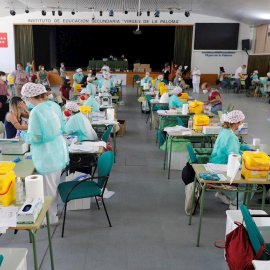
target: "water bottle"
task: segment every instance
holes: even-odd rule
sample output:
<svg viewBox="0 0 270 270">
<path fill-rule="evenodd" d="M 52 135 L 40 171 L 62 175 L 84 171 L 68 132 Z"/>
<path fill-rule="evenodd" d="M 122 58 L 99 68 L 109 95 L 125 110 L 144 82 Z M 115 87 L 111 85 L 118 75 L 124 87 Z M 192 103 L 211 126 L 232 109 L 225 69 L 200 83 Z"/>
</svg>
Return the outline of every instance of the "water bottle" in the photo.
<svg viewBox="0 0 270 270">
<path fill-rule="evenodd" d="M 193 123 L 193 122 L 191 115 L 188 121 L 188 129 L 192 129 Z"/>
<path fill-rule="evenodd" d="M 16 186 L 15 184 L 16 192 L 16 204 L 22 204 L 24 200 L 24 196 L 23 183 L 20 177 L 19 176 L 16 180 Z"/>
</svg>

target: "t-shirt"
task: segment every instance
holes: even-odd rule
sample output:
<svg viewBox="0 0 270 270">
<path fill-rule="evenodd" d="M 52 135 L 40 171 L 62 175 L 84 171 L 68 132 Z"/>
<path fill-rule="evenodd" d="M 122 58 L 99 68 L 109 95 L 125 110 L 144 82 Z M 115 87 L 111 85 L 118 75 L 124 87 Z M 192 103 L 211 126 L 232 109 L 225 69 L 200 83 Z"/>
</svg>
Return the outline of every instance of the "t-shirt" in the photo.
<svg viewBox="0 0 270 270">
<path fill-rule="evenodd" d="M 193 77 L 192 78 L 192 83 L 200 83 L 200 76 L 196 76 L 199 75 L 201 75 L 201 73 L 199 69 L 195 70 L 192 72 Z M 196 75 L 194 74 L 198 74 Z"/>
<path fill-rule="evenodd" d="M 219 91 L 215 89 L 211 89 L 211 90 L 208 95 L 208 100 L 210 101 L 214 99 L 215 99 L 215 98 L 217 95 L 220 96 L 220 92 Z M 220 104 L 221 106 L 222 104 L 221 100 L 216 102 L 211 103 L 213 107 Z"/>
<path fill-rule="evenodd" d="M 8 85 L 4 82 L 2 85 L 0 82 L 0 95 L 8 95 L 7 86 Z"/>
<path fill-rule="evenodd" d="M 26 72 L 30 72 L 31 70 L 30 66 L 27 66 L 25 69 Z"/>
<path fill-rule="evenodd" d="M 28 72 L 27 72 L 23 70 L 21 71 L 17 70 L 12 72 L 12 76 L 14 77 L 14 83 L 17 84 L 24 84 L 28 82 L 29 76 Z"/>
<path fill-rule="evenodd" d="M 241 73 L 239 74 L 242 75 L 242 70 L 243 72 L 242 67 L 241 67 L 237 68 L 237 70 L 235 72 L 235 78 L 238 79 L 241 77 L 237 74 Z"/>
<path fill-rule="evenodd" d="M 59 90 L 61 93 L 62 91 L 63 96 L 68 100 L 69 100 L 69 94 L 71 90 L 71 87 L 69 86 L 67 87 L 61 86 Z"/>
</svg>

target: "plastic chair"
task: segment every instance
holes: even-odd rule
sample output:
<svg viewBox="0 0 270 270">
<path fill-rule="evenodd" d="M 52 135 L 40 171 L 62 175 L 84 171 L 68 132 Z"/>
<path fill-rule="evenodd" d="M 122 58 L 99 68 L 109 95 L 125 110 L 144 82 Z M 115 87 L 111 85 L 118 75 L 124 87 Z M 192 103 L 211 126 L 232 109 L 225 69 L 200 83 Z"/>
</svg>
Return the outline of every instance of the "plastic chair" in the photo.
<svg viewBox="0 0 270 270">
<path fill-rule="evenodd" d="M 107 218 L 110 227 L 112 226 L 109 218 L 105 204 L 103 199 L 103 195 L 107 184 L 114 160 L 114 156 L 113 152 L 109 151 L 101 155 L 98 161 L 98 177 L 90 177 L 82 180 L 76 181 L 70 181 L 61 183 L 58 187 L 59 194 L 63 202 L 65 203 L 64 208 L 64 218 L 62 228 L 62 237 L 64 237 L 64 232 L 66 215 L 67 203 L 72 200 L 93 197 L 95 197 L 96 202 L 99 210 L 100 208 L 97 199 L 97 197 L 101 198 L 102 202 Z M 93 181 L 93 179 L 97 179 L 97 182 Z"/>
<path fill-rule="evenodd" d="M 230 103 L 227 109 L 229 111 L 227 112 L 231 112 L 234 108 L 234 105 L 231 103 Z"/>
<path fill-rule="evenodd" d="M 110 134 L 112 129 L 112 126 L 110 126 L 104 133 L 102 136 L 102 140 L 107 143 L 109 139 Z"/>
<path fill-rule="evenodd" d="M 260 260 L 269 260 L 270 258 L 270 243 L 266 243 L 264 241 L 264 240 L 257 226 L 251 216 L 249 212 L 247 207 L 245 205 L 241 205 L 240 208 L 241 211 L 243 216 L 244 221 L 246 225 L 246 229 L 247 229 L 250 241 L 255 252 L 256 255 L 258 252 L 265 243 L 265 249 L 264 247 L 264 249 L 262 254 L 260 258 Z"/>
<path fill-rule="evenodd" d="M 151 114 L 151 105 L 150 100 L 153 98 L 149 95 L 146 95 L 146 100 L 148 103 L 149 108 L 149 112 L 146 122 L 147 123 Z M 161 110 L 163 108 L 159 107 L 161 106 L 157 104 L 155 108 L 153 108 L 153 111 Z"/>
<path fill-rule="evenodd" d="M 3 134 L 3 138 L 5 138 L 5 127 L 3 122 L 1 120 L 0 122 L 0 134 Z"/>
<path fill-rule="evenodd" d="M 196 156 L 194 150 L 193 152 L 193 148 L 189 145 L 186 146 L 189 154 L 190 160 L 192 164 L 197 164 L 198 162 L 198 160 Z"/>
<path fill-rule="evenodd" d="M 134 82 L 138 81 L 140 77 L 139 75 L 134 75 L 133 77 L 133 81 L 132 84 L 134 88 Z"/>
<path fill-rule="evenodd" d="M 185 126 L 181 118 L 179 117 L 177 117 L 177 121 L 179 126 L 181 126 L 185 127 Z"/>
<path fill-rule="evenodd" d="M 192 146 L 188 145 L 187 144 L 187 149 L 189 154 L 190 160 L 193 165 L 193 163 L 198 164 L 205 164 L 209 161 L 211 154 L 213 150 L 213 148 L 192 148 Z"/>
</svg>

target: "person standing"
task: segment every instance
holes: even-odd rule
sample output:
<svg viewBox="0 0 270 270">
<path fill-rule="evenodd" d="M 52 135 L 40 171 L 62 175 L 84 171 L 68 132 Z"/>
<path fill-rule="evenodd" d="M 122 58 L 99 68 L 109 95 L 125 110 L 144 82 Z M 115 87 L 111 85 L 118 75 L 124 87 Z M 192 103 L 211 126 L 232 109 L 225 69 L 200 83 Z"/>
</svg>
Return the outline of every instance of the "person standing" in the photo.
<svg viewBox="0 0 270 270">
<path fill-rule="evenodd" d="M 43 175 L 44 194 L 53 198 L 49 213 L 51 222 L 51 225 L 58 224 L 57 207 L 58 187 L 60 180 L 62 169 L 66 168 L 69 161 L 68 146 L 62 134 L 65 130 L 65 125 L 63 121 L 61 109 L 59 105 L 51 101 L 47 101 L 46 88 L 40 84 L 26 83 L 22 89 L 22 94 L 34 107 L 30 113 L 29 120 L 28 130 L 21 132 L 21 137 L 27 144 L 31 144 L 31 153 L 33 162 L 36 169 L 37 173 Z"/>
<path fill-rule="evenodd" d="M 30 77 L 31 67 L 31 63 L 29 62 L 27 62 L 27 67 L 26 65 L 25 71 L 28 72 L 28 73 Z"/>
<path fill-rule="evenodd" d="M 204 94 L 208 94 L 208 101 L 204 101 L 204 105 L 212 104 L 211 112 L 217 115 L 218 115 L 218 111 L 222 111 L 222 106 L 221 97 L 219 91 L 215 89 L 212 89 L 209 83 L 205 82 L 204 82 L 201 87 L 203 91 Z"/>
<path fill-rule="evenodd" d="M 66 79 L 65 79 L 64 83 L 61 86 L 59 90 L 60 91 L 60 95 L 62 99 L 64 104 L 66 104 L 66 103 L 70 98 L 70 93 L 72 89 L 72 87 L 70 85 L 70 80 Z"/>
<path fill-rule="evenodd" d="M 4 124 L 5 118 L 5 116 L 9 109 L 9 106 L 7 102 L 8 97 L 10 97 L 10 96 L 7 89 L 7 81 L 5 72 L 1 71 L 0 72 L 0 122 L 1 120 Z"/>
<path fill-rule="evenodd" d="M 246 65 L 242 65 L 242 66 L 237 68 L 235 74 L 235 84 L 234 93 L 239 93 L 239 91 L 241 87 L 241 80 L 243 71 L 246 69 Z"/>
<path fill-rule="evenodd" d="M 103 66 L 101 70 L 103 76 L 104 78 L 105 74 L 110 72 L 110 70 L 109 66 L 106 65 L 106 61 L 104 64 L 103 62 Z"/>
<path fill-rule="evenodd" d="M 166 82 L 168 83 L 169 82 L 170 68 L 169 64 L 166 63 L 165 65 L 164 72 L 164 80 L 168 81 Z"/>
<path fill-rule="evenodd" d="M 201 72 L 198 68 L 198 66 L 195 66 L 194 70 L 192 72 L 192 78 L 193 88 L 193 92 L 199 93 L 199 88 L 200 80 Z"/>
<path fill-rule="evenodd" d="M 63 62 L 61 63 L 60 72 L 61 84 L 62 86 L 65 82 L 67 76 L 66 69 Z"/>
<path fill-rule="evenodd" d="M 21 94 L 21 90 L 24 84 L 28 82 L 29 80 L 29 74 L 24 69 L 23 71 L 23 67 L 22 63 L 18 63 L 17 66 L 17 70 L 13 71 L 12 74 L 14 82 L 15 92 L 16 96 L 20 96 Z"/>
</svg>

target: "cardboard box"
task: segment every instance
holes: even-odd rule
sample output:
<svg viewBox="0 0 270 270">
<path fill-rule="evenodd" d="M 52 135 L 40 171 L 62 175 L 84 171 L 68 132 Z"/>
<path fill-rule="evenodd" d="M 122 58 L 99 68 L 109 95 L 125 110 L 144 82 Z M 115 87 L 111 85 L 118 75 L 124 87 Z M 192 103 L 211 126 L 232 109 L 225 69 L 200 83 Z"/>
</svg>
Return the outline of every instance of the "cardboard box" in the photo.
<svg viewBox="0 0 270 270">
<path fill-rule="evenodd" d="M 137 68 L 139 68 L 141 64 L 139 63 L 134 63 L 134 69 Z"/>
<path fill-rule="evenodd" d="M 145 68 L 138 68 L 138 72 L 145 72 Z"/>
<path fill-rule="evenodd" d="M 150 68 L 150 64 L 141 64 L 140 67 L 143 68 Z"/>
<path fill-rule="evenodd" d="M 119 124 L 120 124 L 120 128 L 117 134 L 118 138 L 119 137 L 123 136 L 126 130 L 126 120 L 118 120 Z"/>
<path fill-rule="evenodd" d="M 145 68 L 145 72 L 152 72 L 152 69 L 150 68 Z"/>
</svg>

